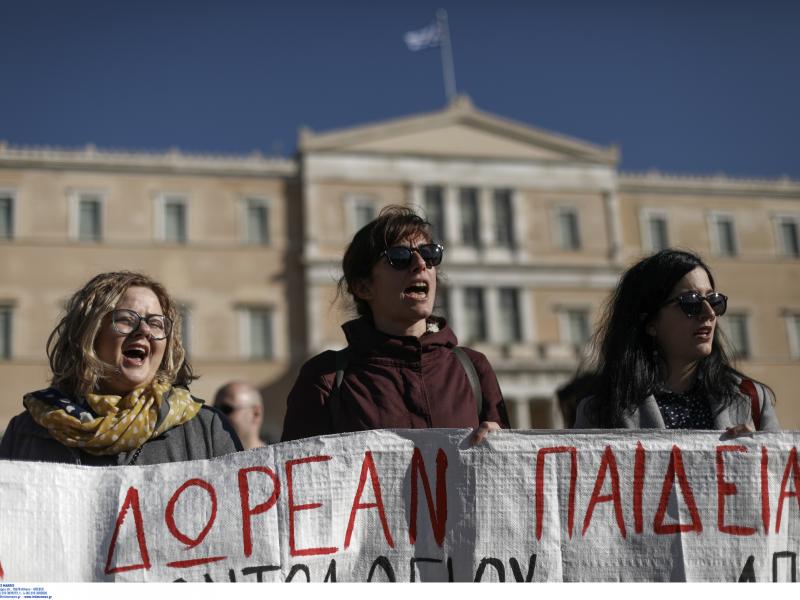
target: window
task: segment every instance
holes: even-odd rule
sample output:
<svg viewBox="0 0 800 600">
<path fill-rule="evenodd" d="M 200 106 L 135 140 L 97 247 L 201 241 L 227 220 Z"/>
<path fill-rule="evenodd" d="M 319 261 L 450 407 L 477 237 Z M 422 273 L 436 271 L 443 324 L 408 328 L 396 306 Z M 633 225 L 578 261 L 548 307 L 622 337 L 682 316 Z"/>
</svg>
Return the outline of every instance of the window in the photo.
<svg viewBox="0 0 800 600">
<path fill-rule="evenodd" d="M 102 240 L 102 198 L 97 194 L 87 194 L 78 194 L 77 219 L 77 239 L 81 241 L 96 242 Z"/>
<path fill-rule="evenodd" d="M 185 244 L 187 241 L 187 214 L 186 201 L 185 197 L 176 195 L 165 195 L 160 198 L 161 205 L 160 214 L 160 221 L 158 230 L 159 238 L 166 242 L 180 244 Z"/>
<path fill-rule="evenodd" d="M 254 360 L 264 360 L 273 358 L 273 310 L 269 308 L 252 307 L 243 309 L 242 330 L 243 349 L 245 357 Z"/>
<path fill-rule="evenodd" d="M 444 214 L 443 188 L 439 186 L 428 186 L 424 188 L 423 208 L 426 219 L 431 223 L 433 238 L 435 242 L 443 242 L 445 239 Z"/>
<path fill-rule="evenodd" d="M 12 353 L 12 307 L 0 305 L 0 360 L 10 360 Z"/>
<path fill-rule="evenodd" d="M 515 245 L 513 226 L 514 220 L 512 198 L 511 190 L 505 189 L 494 190 L 493 197 L 495 223 L 495 241 L 498 246 L 509 248 L 513 248 Z"/>
<path fill-rule="evenodd" d="M 499 288 L 499 304 L 500 318 L 499 320 L 500 328 L 499 334 L 501 343 L 507 343 L 520 342 L 522 338 L 521 318 L 519 296 L 518 290 L 514 288 Z"/>
<path fill-rule="evenodd" d="M 377 214 L 376 208 L 374 200 L 366 198 L 355 198 L 353 201 L 353 216 L 354 232 L 358 231 L 376 218 Z"/>
<path fill-rule="evenodd" d="M 790 313 L 786 315 L 787 331 L 789 340 L 790 352 L 790 356 L 794 359 L 800 359 L 800 314 L 794 314 Z"/>
<path fill-rule="evenodd" d="M 483 289 L 472 287 L 464 288 L 464 337 L 467 343 L 486 340 L 486 332 L 485 311 L 484 296 Z"/>
<path fill-rule="evenodd" d="M 589 341 L 591 334 L 588 311 L 584 309 L 568 309 L 564 311 L 564 331 L 565 341 L 577 347 L 582 347 Z"/>
<path fill-rule="evenodd" d="M 795 257 L 800 257 L 800 235 L 798 231 L 800 227 L 800 218 L 783 217 L 778 219 L 777 223 L 780 253 L 784 256 Z"/>
<path fill-rule="evenodd" d="M 561 249 L 566 250 L 580 250 L 581 243 L 577 210 L 570 208 L 561 208 L 557 210 L 557 228 L 559 235 L 559 244 Z"/>
<path fill-rule="evenodd" d="M 270 242 L 269 227 L 269 206 L 266 200 L 258 198 L 248 198 L 245 202 L 245 240 L 248 244 L 257 245 L 268 245 Z"/>
<path fill-rule="evenodd" d="M 350 231 L 351 235 L 354 234 L 376 218 L 377 214 L 377 202 L 376 198 L 367 196 L 347 195 L 344 198 L 344 207 L 348 230 Z"/>
<path fill-rule="evenodd" d="M 14 235 L 13 224 L 13 196 L 7 192 L 0 192 L 0 239 L 12 239 Z"/>
<path fill-rule="evenodd" d="M 475 188 L 461 188 L 459 191 L 459 202 L 461 225 L 461 241 L 465 246 L 476 247 L 480 245 L 479 213 L 478 204 L 478 190 Z"/>
<path fill-rule="evenodd" d="M 722 256 L 736 256 L 738 253 L 738 247 L 733 216 L 729 215 L 717 214 L 712 216 L 712 226 L 713 230 L 712 234 L 714 250 L 715 254 Z"/>
<path fill-rule="evenodd" d="M 645 227 L 643 245 L 647 251 L 656 252 L 669 248 L 668 224 L 667 217 L 665 213 L 648 212 L 645 217 L 643 226 Z"/>
<path fill-rule="evenodd" d="M 749 358 L 751 355 L 750 340 L 749 336 L 747 315 L 743 314 L 733 314 L 729 313 L 722 319 L 723 327 L 731 344 L 733 353 L 736 358 Z"/>
</svg>

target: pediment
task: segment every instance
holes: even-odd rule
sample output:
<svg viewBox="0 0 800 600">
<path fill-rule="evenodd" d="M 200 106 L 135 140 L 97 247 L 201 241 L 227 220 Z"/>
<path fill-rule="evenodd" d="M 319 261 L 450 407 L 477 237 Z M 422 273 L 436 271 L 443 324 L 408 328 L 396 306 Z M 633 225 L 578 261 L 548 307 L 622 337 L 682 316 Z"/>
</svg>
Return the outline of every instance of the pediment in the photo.
<svg viewBox="0 0 800 600">
<path fill-rule="evenodd" d="M 412 154 L 424 154 L 442 156 L 473 157 L 507 159 L 523 159 L 556 160 L 565 158 L 563 154 L 544 147 L 522 142 L 465 124 L 453 124 L 426 130 L 397 135 L 387 138 L 373 140 L 355 144 L 350 149 L 356 152 L 370 152 Z"/>
<path fill-rule="evenodd" d="M 614 164 L 618 159 L 617 149 L 603 147 L 539 129 L 476 110 L 467 99 L 462 98 L 442 111 L 414 116 L 327 133 L 317 134 L 304 129 L 300 136 L 300 148 L 302 152 L 331 152 L 468 158 L 533 161 L 572 161 Z"/>
</svg>

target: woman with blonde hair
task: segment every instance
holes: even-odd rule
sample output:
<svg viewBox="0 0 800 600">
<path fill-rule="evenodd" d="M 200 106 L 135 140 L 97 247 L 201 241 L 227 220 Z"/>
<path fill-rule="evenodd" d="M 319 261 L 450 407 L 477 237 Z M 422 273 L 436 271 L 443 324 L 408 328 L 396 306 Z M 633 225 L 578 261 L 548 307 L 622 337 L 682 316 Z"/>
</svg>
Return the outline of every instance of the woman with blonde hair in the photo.
<svg viewBox="0 0 800 600">
<path fill-rule="evenodd" d="M 12 419 L 0 445 L 0 459 L 72 463 L 103 466 L 114 465 L 142 465 L 210 458 L 241 450 L 239 439 L 224 417 L 189 394 L 188 386 L 194 377 L 181 342 L 178 307 L 161 284 L 142 274 L 124 271 L 98 274 L 68 300 L 65 314 L 48 339 L 47 350 L 52 373 L 51 388 L 26 394 L 23 401 L 26 410 Z"/>
</svg>

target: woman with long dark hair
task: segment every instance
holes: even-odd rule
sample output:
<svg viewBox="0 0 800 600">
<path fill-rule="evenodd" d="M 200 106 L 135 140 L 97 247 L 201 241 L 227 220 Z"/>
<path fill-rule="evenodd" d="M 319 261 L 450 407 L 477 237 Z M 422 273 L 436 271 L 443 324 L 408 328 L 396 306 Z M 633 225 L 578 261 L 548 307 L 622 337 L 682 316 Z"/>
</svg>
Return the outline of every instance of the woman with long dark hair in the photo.
<svg viewBox="0 0 800 600">
<path fill-rule="evenodd" d="M 594 395 L 579 403 L 575 428 L 723 429 L 735 433 L 757 430 L 778 431 L 779 425 L 773 408 L 774 396 L 769 387 L 746 376 L 730 364 L 717 325 L 727 306 L 727 297 L 717 290 L 709 267 L 694 253 L 668 249 L 645 258 L 626 271 L 609 301 L 604 318 L 595 338 L 595 354 L 592 369 L 597 375 Z"/>
</svg>

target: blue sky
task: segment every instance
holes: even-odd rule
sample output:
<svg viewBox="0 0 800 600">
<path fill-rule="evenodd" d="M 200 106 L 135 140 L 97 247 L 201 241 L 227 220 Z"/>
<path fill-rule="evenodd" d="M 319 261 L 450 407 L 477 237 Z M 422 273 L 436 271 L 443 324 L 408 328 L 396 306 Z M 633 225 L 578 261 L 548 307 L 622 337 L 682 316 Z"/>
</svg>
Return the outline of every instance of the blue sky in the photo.
<svg viewBox="0 0 800 600">
<path fill-rule="evenodd" d="M 449 12 L 458 87 L 486 111 L 600 144 L 620 143 L 623 170 L 775 177 L 785 175 L 800 179 L 800 117 L 800 2 L 563 0 L 557 1 L 441 1 L 409 0 L 401 2 L 310 1 L 278 2 L 234 0 L 220 1 L 0 0 L 0 138 L 14 144 L 78 146 L 91 142 L 102 148 L 179 149 L 201 152 L 292 154 L 300 125 L 321 131 L 441 108 L 445 102 L 438 50 L 410 53 L 402 43 L 403 33 L 429 24 L 440 6 Z"/>
</svg>

